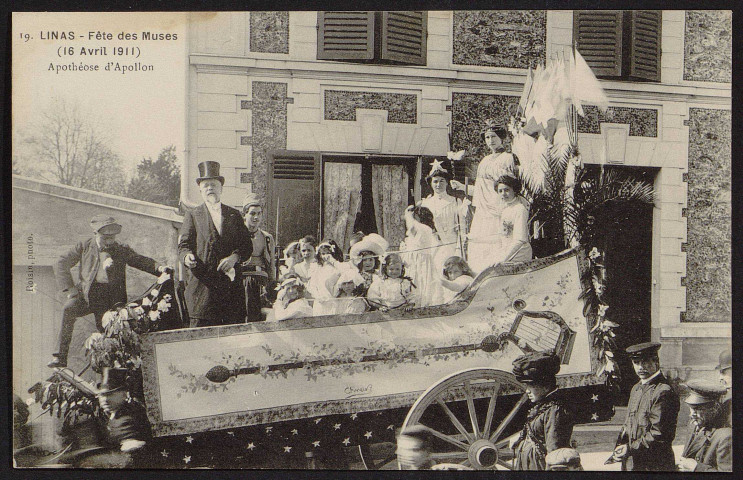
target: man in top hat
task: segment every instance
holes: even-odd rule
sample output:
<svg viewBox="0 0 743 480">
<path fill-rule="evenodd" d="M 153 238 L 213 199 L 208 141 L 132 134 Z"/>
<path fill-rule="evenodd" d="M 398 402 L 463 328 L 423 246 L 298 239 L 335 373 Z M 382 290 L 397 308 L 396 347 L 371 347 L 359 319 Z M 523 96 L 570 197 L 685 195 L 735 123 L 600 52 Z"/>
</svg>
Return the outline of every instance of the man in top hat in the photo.
<svg viewBox="0 0 743 480">
<path fill-rule="evenodd" d="M 238 262 L 249 257 L 252 250 L 252 243 L 239 211 L 221 203 L 224 178 L 219 173 L 219 163 L 209 161 L 198 164 L 200 176 L 196 180 L 204 203 L 185 213 L 179 236 L 179 258 L 187 268 L 185 296 L 191 327 L 211 326 L 225 324 L 243 323 L 245 318 L 245 306 L 244 289 L 239 279 L 235 280 L 233 269 Z"/>
<path fill-rule="evenodd" d="M 76 319 L 89 313 L 94 313 L 97 330 L 104 332 L 101 321 L 104 313 L 116 304 L 128 301 L 126 289 L 126 265 L 157 276 L 171 267 L 160 265 L 154 260 L 138 254 L 128 246 L 117 242 L 116 237 L 123 228 L 114 218 L 107 215 L 97 215 L 90 221 L 90 226 L 94 233 L 93 237 L 79 243 L 57 261 L 56 276 L 58 285 L 67 298 L 62 308 L 62 323 L 59 339 L 59 348 L 54 360 L 47 365 L 51 367 L 63 367 L 67 365 L 68 352 Z M 79 270 L 77 284 L 73 279 L 70 269 L 79 263 Z"/>
<path fill-rule="evenodd" d="M 248 193 L 243 202 L 242 214 L 252 243 L 252 249 L 250 257 L 243 263 L 241 269 L 244 277 L 247 317 L 248 322 L 263 321 L 261 313 L 261 292 L 263 288 L 268 291 L 273 290 L 276 280 L 276 273 L 275 242 L 273 236 L 268 232 L 259 228 L 263 220 L 263 209 L 262 200 L 257 194 Z"/>
<path fill-rule="evenodd" d="M 513 372 L 517 380 L 525 386 L 526 393 L 533 405 L 528 412 L 526 421 L 518 436 L 512 439 L 510 445 L 514 452 L 514 470 L 546 470 L 546 456 L 551 452 L 558 449 L 569 448 L 574 422 L 573 416 L 568 410 L 564 401 L 557 394 L 556 376 L 560 369 L 560 359 L 551 352 L 535 352 L 516 358 L 513 363 Z"/>
<path fill-rule="evenodd" d="M 723 407 L 727 412 L 728 424 L 732 427 L 732 388 L 733 384 L 732 379 L 732 351 L 728 348 L 720 353 L 718 365 L 715 369 L 718 371 L 720 383 L 726 388 L 726 393 L 722 400 Z"/>
<path fill-rule="evenodd" d="M 680 406 L 679 397 L 661 371 L 658 353 L 661 344 L 652 342 L 647 342 L 630 346 L 626 350 L 632 362 L 634 369 L 640 380 L 631 390 L 625 422 L 618 438 L 614 452 L 607 462 L 622 461 L 622 470 L 633 471 L 675 471 L 674 455 L 672 445 L 676 432 L 677 419 Z"/>
<path fill-rule="evenodd" d="M 726 392 L 725 386 L 703 380 L 693 380 L 688 382 L 689 393 L 685 400 L 690 410 L 690 422 L 695 426 L 694 431 L 687 442 L 677 465 L 679 470 L 685 472 L 707 472 L 711 471 L 732 472 L 732 430 L 727 421 L 727 412 L 723 406 L 722 399 Z"/>
</svg>

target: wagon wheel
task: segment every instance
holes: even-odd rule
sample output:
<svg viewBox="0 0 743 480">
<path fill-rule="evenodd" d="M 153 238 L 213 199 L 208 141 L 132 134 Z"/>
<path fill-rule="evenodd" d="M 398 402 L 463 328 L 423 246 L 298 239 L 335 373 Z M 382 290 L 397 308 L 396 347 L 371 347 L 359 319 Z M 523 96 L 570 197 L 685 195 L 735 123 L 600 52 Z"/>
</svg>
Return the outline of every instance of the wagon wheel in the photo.
<svg viewBox="0 0 743 480">
<path fill-rule="evenodd" d="M 476 368 L 462 371 L 445 377 L 427 389 L 418 399 L 409 412 L 402 426 L 402 432 L 413 426 L 417 426 L 448 446 L 447 451 L 435 451 L 430 454 L 432 460 L 437 463 L 456 464 L 474 469 L 512 469 L 511 465 L 505 461 L 513 457 L 509 447 L 509 439 L 504 436 L 522 407 L 528 400 L 527 394 L 523 394 L 513 407 L 499 418 L 495 418 L 498 397 L 501 392 L 522 393 L 524 389 L 511 373 L 489 368 Z M 444 433 L 420 421 L 428 411 L 429 416 L 438 414 L 437 418 L 447 418 L 457 433 Z M 457 395 L 456 400 L 464 397 L 467 407 L 468 419 L 463 422 L 459 419 L 446 403 L 453 401 L 452 394 Z M 489 398 L 484 423 L 475 410 L 475 399 Z"/>
</svg>

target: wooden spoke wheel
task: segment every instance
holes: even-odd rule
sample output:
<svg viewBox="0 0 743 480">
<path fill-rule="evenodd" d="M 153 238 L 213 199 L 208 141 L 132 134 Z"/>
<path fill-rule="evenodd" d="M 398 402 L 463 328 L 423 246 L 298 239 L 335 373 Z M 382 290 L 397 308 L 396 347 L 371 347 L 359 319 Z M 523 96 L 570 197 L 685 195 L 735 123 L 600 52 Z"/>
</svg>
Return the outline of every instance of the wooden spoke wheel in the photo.
<svg viewBox="0 0 743 480">
<path fill-rule="evenodd" d="M 512 374 L 497 369 L 475 368 L 449 375 L 430 387 L 422 394 L 411 408 L 402 426 L 402 433 L 412 427 L 427 432 L 435 445 L 431 447 L 430 456 L 435 463 L 455 464 L 479 470 L 511 469 L 510 461 L 513 455 L 509 447 L 509 438 L 505 436 L 516 431 L 515 421 L 528 399 L 521 385 Z M 518 398 L 514 405 L 514 398 Z"/>
</svg>

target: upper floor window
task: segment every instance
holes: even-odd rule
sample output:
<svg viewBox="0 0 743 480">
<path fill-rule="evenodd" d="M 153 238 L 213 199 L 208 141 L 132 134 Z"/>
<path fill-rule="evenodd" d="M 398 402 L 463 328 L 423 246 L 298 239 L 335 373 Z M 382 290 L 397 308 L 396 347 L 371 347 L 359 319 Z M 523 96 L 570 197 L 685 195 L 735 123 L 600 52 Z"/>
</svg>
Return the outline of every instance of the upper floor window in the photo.
<svg viewBox="0 0 743 480">
<path fill-rule="evenodd" d="M 338 60 L 382 64 L 426 65 L 427 12 L 421 11 L 370 12 L 366 11 L 320 11 L 318 15 L 318 45 L 317 58 L 321 60 Z"/>
<path fill-rule="evenodd" d="M 661 10 L 618 11 L 614 10 L 574 11 L 574 37 L 576 46 L 596 75 L 600 78 L 642 81 L 660 81 L 661 69 Z"/>
</svg>

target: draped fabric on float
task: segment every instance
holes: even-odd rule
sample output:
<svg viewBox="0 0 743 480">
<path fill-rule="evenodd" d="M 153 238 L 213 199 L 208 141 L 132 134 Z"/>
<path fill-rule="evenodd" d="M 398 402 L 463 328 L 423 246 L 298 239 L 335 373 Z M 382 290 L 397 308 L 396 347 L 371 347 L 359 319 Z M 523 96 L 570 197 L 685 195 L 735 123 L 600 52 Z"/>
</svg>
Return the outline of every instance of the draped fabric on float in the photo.
<svg viewBox="0 0 743 480">
<path fill-rule="evenodd" d="M 345 253 L 348 249 L 348 244 L 361 203 L 361 164 L 327 162 L 324 166 L 324 221 L 323 238 L 335 240 Z"/>
<path fill-rule="evenodd" d="M 406 228 L 403 215 L 408 203 L 408 174 L 406 168 L 402 165 L 372 165 L 372 190 L 378 233 L 388 241 L 390 245 L 395 247 L 399 245 L 405 237 Z"/>
</svg>

